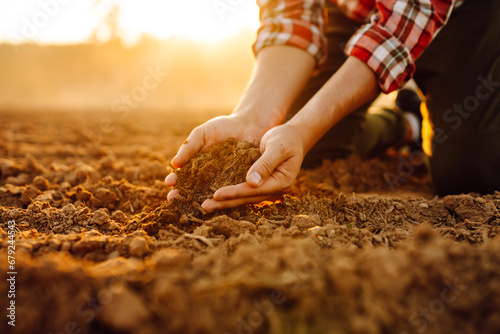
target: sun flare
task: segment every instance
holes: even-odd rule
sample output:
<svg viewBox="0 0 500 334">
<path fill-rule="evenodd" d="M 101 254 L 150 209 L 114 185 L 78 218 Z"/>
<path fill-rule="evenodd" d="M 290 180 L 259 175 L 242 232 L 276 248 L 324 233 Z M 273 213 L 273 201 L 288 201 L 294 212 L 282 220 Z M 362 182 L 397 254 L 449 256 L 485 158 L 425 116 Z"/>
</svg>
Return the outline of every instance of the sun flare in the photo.
<svg viewBox="0 0 500 334">
<path fill-rule="evenodd" d="M 119 15 L 117 23 L 123 38 L 129 41 L 136 41 L 145 33 L 161 39 L 174 36 L 188 38 L 198 42 L 211 42 L 230 36 L 246 28 L 253 29 L 258 28 L 258 8 L 254 0 L 144 0 L 140 1 L 132 0 L 80 0 L 76 2 L 64 2 L 57 0 L 40 1 L 36 0 L 16 1 L 0 0 L 0 41 L 15 42 L 62 43 L 79 43 L 86 42 L 113 7 L 117 7 Z"/>
<path fill-rule="evenodd" d="M 239 2 L 223 0 L 192 0 L 188 1 L 168 0 L 151 0 L 138 2 L 131 0 L 122 4 L 122 22 L 125 30 L 134 33 L 146 32 L 160 38 L 175 36 L 187 37 L 197 41 L 212 41 L 229 36 L 244 28 L 256 28 L 258 24 L 258 8 L 253 0 L 240 1 L 238 5 L 231 5 Z"/>
</svg>

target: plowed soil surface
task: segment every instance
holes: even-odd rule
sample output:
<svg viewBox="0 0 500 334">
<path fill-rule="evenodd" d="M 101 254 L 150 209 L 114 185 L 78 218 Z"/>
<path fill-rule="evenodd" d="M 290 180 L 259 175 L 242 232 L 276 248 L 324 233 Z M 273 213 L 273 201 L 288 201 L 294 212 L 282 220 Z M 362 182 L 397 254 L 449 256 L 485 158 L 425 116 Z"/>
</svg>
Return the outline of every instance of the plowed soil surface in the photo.
<svg viewBox="0 0 500 334">
<path fill-rule="evenodd" d="M 221 186 L 242 181 L 249 166 L 259 157 L 258 149 L 249 144 L 231 140 L 204 151 L 178 172 L 181 195 L 167 203 L 168 188 L 163 183 L 170 160 L 193 127 L 214 115 L 188 113 L 168 114 L 137 112 L 126 115 L 86 112 L 25 112 L 3 111 L 0 115 L 0 270 L 7 279 L 15 271 L 15 285 L 6 279 L 0 280 L 1 333 L 399 333 L 500 333 L 500 193 L 486 195 L 470 194 L 436 197 L 421 161 L 416 154 L 402 155 L 393 153 L 374 159 L 351 158 L 326 163 L 314 170 L 301 171 L 292 193 L 279 200 L 205 215 L 199 204 Z M 15 327 L 9 325 L 9 305 L 15 300 Z M 9 249 L 15 262 L 8 263 Z M 6 296 L 14 288 L 15 298 Z"/>
</svg>

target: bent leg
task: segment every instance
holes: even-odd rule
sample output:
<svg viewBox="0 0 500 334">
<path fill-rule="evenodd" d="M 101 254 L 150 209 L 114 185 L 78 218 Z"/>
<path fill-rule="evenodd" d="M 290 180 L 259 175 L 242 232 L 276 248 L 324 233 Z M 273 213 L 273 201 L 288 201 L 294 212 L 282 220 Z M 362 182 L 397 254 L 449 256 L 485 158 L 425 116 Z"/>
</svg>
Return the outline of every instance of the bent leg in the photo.
<svg viewBox="0 0 500 334">
<path fill-rule="evenodd" d="M 470 0 L 454 11 L 449 21 L 417 62 L 415 80 L 426 96 L 426 104 L 429 116 L 424 128 L 433 129 L 429 136 L 424 135 L 424 147 L 428 156 L 428 163 L 433 181 L 440 194 L 445 194 L 475 191 L 485 193 L 500 189 L 500 45 L 498 37 L 500 33 L 500 2 L 493 0 Z"/>
</svg>

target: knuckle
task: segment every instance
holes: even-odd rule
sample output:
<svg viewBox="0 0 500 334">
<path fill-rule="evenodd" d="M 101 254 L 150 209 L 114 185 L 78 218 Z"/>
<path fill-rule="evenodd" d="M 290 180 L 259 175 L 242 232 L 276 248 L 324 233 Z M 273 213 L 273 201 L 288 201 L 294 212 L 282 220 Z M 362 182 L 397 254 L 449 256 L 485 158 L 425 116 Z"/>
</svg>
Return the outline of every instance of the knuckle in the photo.
<svg viewBox="0 0 500 334">
<path fill-rule="evenodd" d="M 264 170 L 269 176 L 274 170 L 274 166 L 272 162 L 267 160 L 265 160 L 261 162 L 261 166 L 262 170 Z"/>
</svg>

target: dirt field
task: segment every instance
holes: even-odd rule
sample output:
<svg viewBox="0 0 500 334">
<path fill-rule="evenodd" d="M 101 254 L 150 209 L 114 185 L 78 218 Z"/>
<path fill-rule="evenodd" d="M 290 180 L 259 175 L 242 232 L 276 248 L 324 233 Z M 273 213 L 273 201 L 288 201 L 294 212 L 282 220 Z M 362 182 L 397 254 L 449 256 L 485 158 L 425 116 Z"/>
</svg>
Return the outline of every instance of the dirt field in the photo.
<svg viewBox="0 0 500 334">
<path fill-rule="evenodd" d="M 268 203 L 204 215 L 199 207 L 200 196 L 166 203 L 168 188 L 163 183 L 169 161 L 192 128 L 215 113 L 195 114 L 185 111 L 176 115 L 134 112 L 129 115 L 98 113 L 36 113 L 6 111 L 0 112 L 0 269 L 6 279 L 0 280 L 1 333 L 326 333 L 500 333 L 500 193 L 483 196 L 472 194 L 436 197 L 421 162 L 415 154 L 407 156 L 390 155 L 379 159 L 364 160 L 354 157 L 326 164 L 315 170 L 301 172 L 293 194 L 276 203 Z M 218 176 L 200 168 L 187 178 Z M 9 325 L 8 309 L 15 301 L 15 328 Z M 15 262 L 8 263 L 8 250 Z M 196 191 L 187 185 L 183 191 Z"/>
</svg>

